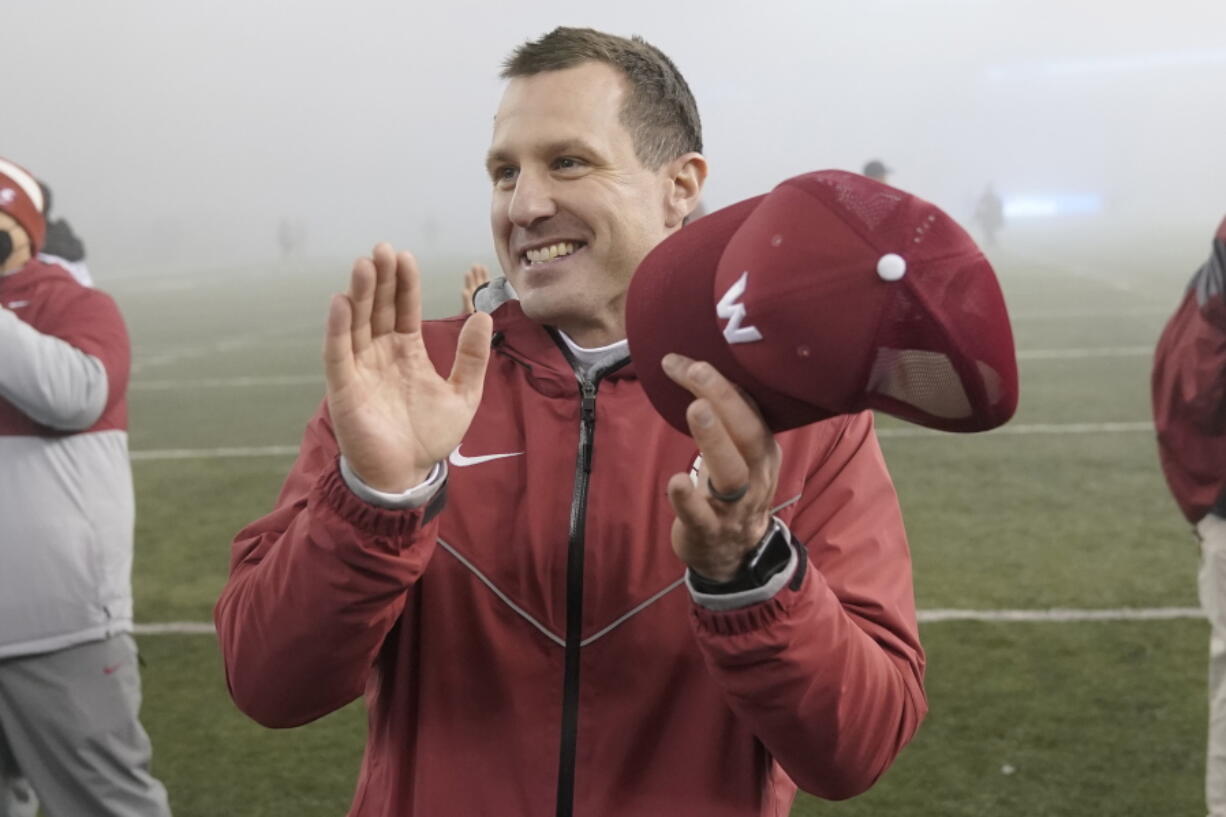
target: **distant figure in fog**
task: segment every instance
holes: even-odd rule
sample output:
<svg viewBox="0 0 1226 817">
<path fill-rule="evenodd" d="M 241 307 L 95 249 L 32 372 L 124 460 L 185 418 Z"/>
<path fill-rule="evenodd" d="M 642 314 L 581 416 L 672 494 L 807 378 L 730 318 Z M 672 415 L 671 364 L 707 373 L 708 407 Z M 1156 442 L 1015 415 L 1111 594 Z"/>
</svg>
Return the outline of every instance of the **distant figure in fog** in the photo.
<svg viewBox="0 0 1226 817">
<path fill-rule="evenodd" d="M 306 225 L 301 219 L 293 220 L 283 217 L 278 224 L 277 239 L 280 255 L 282 272 L 290 272 L 296 267 L 304 246 L 306 237 Z"/>
<path fill-rule="evenodd" d="M 1206 798 L 1209 817 L 1226 817 L 1226 219 L 1222 221 L 1213 240 L 1210 257 L 1192 278 L 1181 303 L 1161 334 L 1156 350 L 1152 378 L 1152 397 L 1160 460 L 1168 485 L 1182 513 L 1194 527 L 1200 543 L 1199 598 L 1211 628 L 1208 677 L 1209 719 L 1206 771 Z"/>
<path fill-rule="evenodd" d="M 138 718 L 141 698 L 137 648 L 133 637 L 131 575 L 134 529 L 134 499 L 127 440 L 127 388 L 130 369 L 130 342 L 121 314 L 110 296 L 79 284 L 66 269 L 39 257 L 47 232 L 42 193 L 33 176 L 13 163 L 0 159 L 0 813 L 5 817 L 33 817 L 41 803 L 49 817 L 169 817 L 166 788 L 150 774 L 151 744 Z"/>
<path fill-rule="evenodd" d="M 88 287 L 93 286 L 93 280 L 85 260 L 85 249 L 82 241 L 75 233 L 66 219 L 52 219 L 52 191 L 44 181 L 37 182 L 43 194 L 44 204 L 43 212 L 46 223 L 46 233 L 44 242 L 38 256 L 40 260 L 63 267 L 81 284 Z"/>
<path fill-rule="evenodd" d="M 874 159 L 867 162 L 864 166 L 862 171 L 862 175 L 879 182 L 888 184 L 888 175 L 894 171 L 885 165 L 880 159 Z"/>
<path fill-rule="evenodd" d="M 1004 216 L 1003 201 L 990 182 L 976 203 L 975 218 L 983 234 L 987 246 L 995 246 L 997 242 L 997 235 L 1004 226 Z"/>
</svg>

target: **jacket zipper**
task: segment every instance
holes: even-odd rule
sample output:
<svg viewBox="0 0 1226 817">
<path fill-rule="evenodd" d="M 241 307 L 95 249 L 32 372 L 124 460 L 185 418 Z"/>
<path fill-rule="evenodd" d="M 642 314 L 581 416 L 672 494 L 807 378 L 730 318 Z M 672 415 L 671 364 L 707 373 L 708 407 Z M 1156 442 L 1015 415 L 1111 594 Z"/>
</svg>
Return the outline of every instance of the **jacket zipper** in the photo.
<svg viewBox="0 0 1226 817">
<path fill-rule="evenodd" d="M 580 379 L 581 413 L 579 444 L 570 519 L 567 570 L 567 586 L 566 635 L 560 749 L 556 817 L 573 817 L 573 808 L 578 728 L 579 678 L 581 646 L 583 598 L 584 540 L 587 498 L 593 455 L 596 397 L 598 377 L 592 380 L 585 378 Z"/>
</svg>

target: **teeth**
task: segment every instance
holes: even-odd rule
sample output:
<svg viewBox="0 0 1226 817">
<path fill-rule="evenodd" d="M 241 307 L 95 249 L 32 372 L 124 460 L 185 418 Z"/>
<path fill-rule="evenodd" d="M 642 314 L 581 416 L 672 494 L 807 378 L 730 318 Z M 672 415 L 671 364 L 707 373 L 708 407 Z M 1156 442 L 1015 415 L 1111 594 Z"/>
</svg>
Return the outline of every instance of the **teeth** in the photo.
<svg viewBox="0 0 1226 817">
<path fill-rule="evenodd" d="M 555 258 L 569 255 L 575 252 L 579 246 L 572 242 L 563 242 L 552 245 L 527 251 L 525 254 L 526 259 L 531 263 L 539 263 L 555 259 Z"/>
</svg>

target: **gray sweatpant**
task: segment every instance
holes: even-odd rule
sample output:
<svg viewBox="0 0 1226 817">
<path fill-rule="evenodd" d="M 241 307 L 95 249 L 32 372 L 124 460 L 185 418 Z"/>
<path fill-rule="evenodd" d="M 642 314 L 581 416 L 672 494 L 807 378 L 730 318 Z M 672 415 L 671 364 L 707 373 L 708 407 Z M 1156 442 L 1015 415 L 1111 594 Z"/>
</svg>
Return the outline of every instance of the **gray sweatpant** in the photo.
<svg viewBox="0 0 1226 817">
<path fill-rule="evenodd" d="M 1206 767 L 1206 800 L 1209 817 L 1226 817 L 1226 520 L 1211 513 L 1198 522 L 1197 529 L 1201 544 L 1201 561 L 1198 579 L 1200 602 L 1210 624 L 1209 664 L 1208 677 L 1209 715 Z"/>
<path fill-rule="evenodd" d="M 36 794 L 47 817 L 170 817 L 166 788 L 150 774 L 151 743 L 138 718 L 141 696 L 136 645 L 130 635 L 123 634 L 50 653 L 0 660 L 0 817 L 32 817 L 37 807 Z"/>
</svg>

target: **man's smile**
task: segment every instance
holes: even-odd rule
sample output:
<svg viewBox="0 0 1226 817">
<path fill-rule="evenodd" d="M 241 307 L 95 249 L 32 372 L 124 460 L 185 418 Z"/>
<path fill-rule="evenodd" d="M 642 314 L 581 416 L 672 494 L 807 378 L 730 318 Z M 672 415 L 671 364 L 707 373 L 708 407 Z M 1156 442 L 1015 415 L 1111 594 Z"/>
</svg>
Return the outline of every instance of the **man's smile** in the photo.
<svg viewBox="0 0 1226 817">
<path fill-rule="evenodd" d="M 523 251 L 518 255 L 521 266 L 528 268 L 537 268 L 571 256 L 581 251 L 587 247 L 586 242 L 567 240 L 563 240 L 533 247 Z"/>
</svg>

